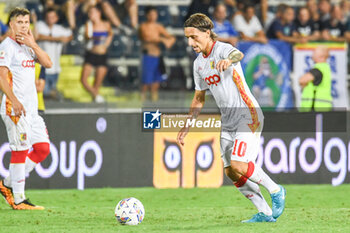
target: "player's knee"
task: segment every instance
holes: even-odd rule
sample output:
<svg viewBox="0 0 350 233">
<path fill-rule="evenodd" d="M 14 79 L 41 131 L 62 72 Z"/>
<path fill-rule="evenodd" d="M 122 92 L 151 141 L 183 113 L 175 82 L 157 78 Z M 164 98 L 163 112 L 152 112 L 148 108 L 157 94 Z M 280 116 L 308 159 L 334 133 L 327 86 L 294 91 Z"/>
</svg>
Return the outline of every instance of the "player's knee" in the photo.
<svg viewBox="0 0 350 233">
<path fill-rule="evenodd" d="M 31 160 L 37 163 L 41 162 L 42 161 L 47 157 L 50 152 L 50 144 L 48 143 L 37 143 L 33 145 L 33 151 L 29 156 Z"/>
</svg>

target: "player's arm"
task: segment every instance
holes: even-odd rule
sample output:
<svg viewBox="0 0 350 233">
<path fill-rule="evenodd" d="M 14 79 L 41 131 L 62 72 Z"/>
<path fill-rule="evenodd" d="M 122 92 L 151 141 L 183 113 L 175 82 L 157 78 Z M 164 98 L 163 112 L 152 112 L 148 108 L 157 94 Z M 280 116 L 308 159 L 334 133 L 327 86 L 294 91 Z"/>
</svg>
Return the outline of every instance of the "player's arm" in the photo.
<svg viewBox="0 0 350 233">
<path fill-rule="evenodd" d="M 196 90 L 192 101 L 189 113 L 189 120 L 196 119 L 200 113 L 200 112 L 204 105 L 205 101 L 205 95 L 206 91 L 204 90 L 202 91 Z M 188 134 L 189 128 L 190 127 L 184 126 L 179 132 L 177 136 L 177 142 L 178 144 L 183 146 L 184 144 L 184 139 L 187 134 Z"/>
<path fill-rule="evenodd" d="M 228 67 L 234 63 L 241 61 L 243 59 L 244 55 L 243 53 L 236 49 L 234 49 L 228 56 L 226 59 L 223 59 L 221 60 L 217 63 L 216 68 L 219 72 L 225 71 Z"/>
<path fill-rule="evenodd" d="M 51 68 L 52 66 L 52 62 L 50 58 L 46 52 L 40 48 L 36 42 L 32 33 L 30 29 L 27 33 L 23 33 L 21 32 L 16 35 L 16 40 L 21 42 L 31 48 L 32 48 L 36 56 L 39 63 L 46 68 Z M 23 37 L 23 41 L 22 39 Z"/>
<path fill-rule="evenodd" d="M 12 102 L 12 107 L 16 116 L 21 116 L 23 112 L 24 117 L 26 114 L 25 110 L 23 106 L 14 94 L 8 82 L 8 75 L 9 71 L 7 67 L 3 66 L 0 66 L 0 88 L 5 95 L 6 93 L 7 98 Z"/>
</svg>

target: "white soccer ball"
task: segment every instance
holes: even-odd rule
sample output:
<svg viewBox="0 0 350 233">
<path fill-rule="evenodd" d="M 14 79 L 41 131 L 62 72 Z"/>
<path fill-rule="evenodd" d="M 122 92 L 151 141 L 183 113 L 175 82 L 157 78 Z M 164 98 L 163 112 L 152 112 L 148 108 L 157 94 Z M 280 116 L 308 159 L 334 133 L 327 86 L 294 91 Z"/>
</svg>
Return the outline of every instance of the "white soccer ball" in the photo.
<svg viewBox="0 0 350 233">
<path fill-rule="evenodd" d="M 120 200 L 115 209 L 115 216 L 119 223 L 120 223 L 124 225 L 135 225 L 139 224 L 143 221 L 145 214 L 145 212 L 143 204 L 137 199 L 132 197 L 128 198 L 127 198 Z"/>
</svg>

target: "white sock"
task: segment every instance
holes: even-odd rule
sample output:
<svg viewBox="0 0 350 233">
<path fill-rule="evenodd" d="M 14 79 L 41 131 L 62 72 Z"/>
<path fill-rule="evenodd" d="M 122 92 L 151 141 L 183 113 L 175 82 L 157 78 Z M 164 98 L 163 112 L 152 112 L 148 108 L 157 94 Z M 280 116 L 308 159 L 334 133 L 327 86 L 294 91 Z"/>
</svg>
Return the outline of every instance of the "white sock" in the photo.
<svg viewBox="0 0 350 233">
<path fill-rule="evenodd" d="M 14 202 L 17 204 L 18 204 L 24 200 L 26 199 L 25 196 L 24 192 L 22 193 L 13 193 L 14 198 Z"/>
<path fill-rule="evenodd" d="M 23 163 L 11 163 L 9 168 L 12 187 L 12 188 L 14 195 L 15 203 L 18 203 L 24 200 L 25 198 L 24 192 L 25 184 L 25 164 Z"/>
<path fill-rule="evenodd" d="M 270 207 L 267 203 L 260 191 L 259 185 L 253 182 L 248 179 L 244 185 L 240 187 L 238 187 L 238 190 L 248 199 L 253 203 L 258 210 L 258 212 L 262 212 L 266 215 L 270 216 L 272 215 L 272 211 Z"/>
<path fill-rule="evenodd" d="M 34 169 L 37 164 L 38 163 L 33 162 L 27 155 L 25 163 L 25 172 L 26 176 L 28 176 L 30 172 Z"/>
<path fill-rule="evenodd" d="M 25 166 L 25 173 L 26 177 L 28 177 L 30 172 L 34 169 L 37 164 L 38 163 L 33 162 L 29 157 L 26 157 Z M 4 179 L 4 182 L 5 186 L 10 187 L 12 187 L 11 181 L 11 177 L 10 175 Z"/>
<path fill-rule="evenodd" d="M 280 188 L 259 166 L 254 165 L 254 170 L 252 174 L 249 178 L 252 181 L 258 184 L 260 184 L 267 189 L 270 194 L 273 193 L 277 192 L 281 189 Z"/>
</svg>

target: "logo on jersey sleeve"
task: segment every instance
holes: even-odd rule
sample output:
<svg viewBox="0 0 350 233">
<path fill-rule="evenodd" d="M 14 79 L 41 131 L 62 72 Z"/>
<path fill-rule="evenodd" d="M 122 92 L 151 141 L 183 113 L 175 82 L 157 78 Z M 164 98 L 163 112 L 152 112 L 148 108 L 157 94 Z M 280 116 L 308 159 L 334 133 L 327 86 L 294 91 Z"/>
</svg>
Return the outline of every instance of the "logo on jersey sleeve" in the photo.
<svg viewBox="0 0 350 233">
<path fill-rule="evenodd" d="M 23 60 L 22 63 L 22 67 L 25 68 L 35 68 L 35 61 L 33 60 Z"/>
<path fill-rule="evenodd" d="M 206 83 L 210 86 L 210 85 L 214 85 L 217 86 L 217 85 L 221 80 L 219 75 L 215 74 L 214 75 L 207 77 L 204 79 Z"/>
</svg>

